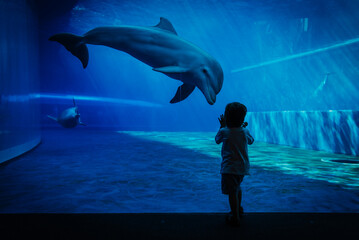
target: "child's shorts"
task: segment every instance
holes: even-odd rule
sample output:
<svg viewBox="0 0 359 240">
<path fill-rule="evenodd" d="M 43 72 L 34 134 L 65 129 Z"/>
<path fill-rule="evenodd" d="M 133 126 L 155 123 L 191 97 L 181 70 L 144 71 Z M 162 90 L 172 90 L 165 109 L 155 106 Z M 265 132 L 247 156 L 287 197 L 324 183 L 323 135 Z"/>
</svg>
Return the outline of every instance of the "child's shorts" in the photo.
<svg viewBox="0 0 359 240">
<path fill-rule="evenodd" d="M 222 193 L 227 195 L 231 192 L 238 193 L 238 192 L 240 189 L 240 185 L 243 180 L 244 176 L 244 175 L 226 174 L 222 174 L 221 183 Z"/>
</svg>

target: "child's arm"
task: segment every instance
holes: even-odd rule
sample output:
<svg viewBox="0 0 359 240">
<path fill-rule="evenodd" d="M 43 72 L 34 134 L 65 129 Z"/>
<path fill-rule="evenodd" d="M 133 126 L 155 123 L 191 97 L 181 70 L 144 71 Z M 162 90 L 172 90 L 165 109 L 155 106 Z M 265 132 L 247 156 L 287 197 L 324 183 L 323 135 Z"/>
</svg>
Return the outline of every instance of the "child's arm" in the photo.
<svg viewBox="0 0 359 240">
<path fill-rule="evenodd" d="M 225 125 L 225 120 L 223 115 L 222 113 L 218 119 L 220 123 L 220 128 L 216 135 L 215 140 L 217 144 L 220 144 L 223 140 L 222 132 L 221 130 L 224 126 L 225 128 L 226 123 Z"/>
<path fill-rule="evenodd" d="M 223 114 L 222 113 L 218 119 L 220 123 L 220 128 L 226 127 L 225 119 Z"/>
<path fill-rule="evenodd" d="M 215 139 L 216 143 L 219 144 L 223 141 L 222 132 L 220 128 L 215 137 Z"/>
<path fill-rule="evenodd" d="M 246 134 L 246 136 L 248 145 L 249 145 L 253 144 L 254 140 L 254 139 L 251 135 L 247 129 Z"/>
</svg>

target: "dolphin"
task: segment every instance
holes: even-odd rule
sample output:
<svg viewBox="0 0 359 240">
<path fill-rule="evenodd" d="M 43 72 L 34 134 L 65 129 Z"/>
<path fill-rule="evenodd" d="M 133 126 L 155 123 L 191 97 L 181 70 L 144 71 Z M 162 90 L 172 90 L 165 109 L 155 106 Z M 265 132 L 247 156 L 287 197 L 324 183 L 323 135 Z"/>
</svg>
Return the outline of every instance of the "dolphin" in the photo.
<svg viewBox="0 0 359 240">
<path fill-rule="evenodd" d="M 124 25 L 115 27 L 98 27 L 89 31 L 82 36 L 66 33 L 55 34 L 48 39 L 51 41 L 57 41 L 62 45 L 82 62 L 83 68 L 86 68 L 89 60 L 88 50 L 86 44 L 101 45 L 107 46 L 127 53 L 146 64 L 152 67 L 154 71 L 161 72 L 169 77 L 184 82 L 178 88 L 176 93 L 170 103 L 176 103 L 185 99 L 198 87 L 205 97 L 208 103 L 212 105 L 216 102 L 216 95 L 220 92 L 223 82 L 223 71 L 219 63 L 211 56 L 203 50 L 191 43 L 179 37 L 170 21 L 162 17 L 156 26 L 151 27 L 129 26 Z"/>
<path fill-rule="evenodd" d="M 69 108 L 63 111 L 58 118 L 48 115 L 47 116 L 51 119 L 55 120 L 56 121 L 61 125 L 66 128 L 73 128 L 77 126 L 78 124 L 86 126 L 86 124 L 82 123 L 80 119 L 80 114 L 78 110 L 78 108 L 75 103 L 75 99 L 73 99 L 74 107 Z"/>
<path fill-rule="evenodd" d="M 326 72 L 324 75 L 324 79 L 320 84 L 315 90 L 312 96 L 314 97 L 318 97 L 318 96 L 321 92 L 325 91 L 326 88 L 328 88 L 328 81 L 329 75 L 336 75 L 336 73 L 330 72 Z"/>
</svg>

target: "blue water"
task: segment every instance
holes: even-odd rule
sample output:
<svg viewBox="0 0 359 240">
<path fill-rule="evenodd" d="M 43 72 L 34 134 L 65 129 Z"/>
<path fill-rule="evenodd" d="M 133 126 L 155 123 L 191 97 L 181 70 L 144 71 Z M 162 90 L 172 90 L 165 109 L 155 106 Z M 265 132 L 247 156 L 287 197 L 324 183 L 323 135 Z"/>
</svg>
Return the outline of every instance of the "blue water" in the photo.
<svg viewBox="0 0 359 240">
<path fill-rule="evenodd" d="M 216 131 L 218 117 L 228 102 L 237 101 L 244 103 L 251 112 L 271 111 L 295 111 L 358 110 L 358 75 L 359 31 L 357 27 L 359 5 L 357 1 L 279 1 L 269 4 L 264 1 L 175 1 L 165 2 L 158 0 L 112 1 L 79 0 L 64 14 L 54 17 L 44 16 L 40 18 L 41 94 L 69 97 L 79 96 L 79 104 L 82 108 L 83 119 L 91 125 L 104 126 L 113 125 L 130 130 L 195 131 Z M 210 106 L 206 101 L 202 93 L 197 89 L 185 100 L 177 104 L 169 104 L 180 83 L 160 73 L 152 71 L 151 67 L 120 51 L 103 46 L 88 45 L 89 51 L 89 63 L 86 69 L 82 68 L 81 62 L 58 43 L 46 40 L 52 35 L 61 32 L 68 32 L 81 35 L 96 27 L 103 26 L 133 25 L 138 26 L 155 26 L 161 17 L 166 17 L 172 24 L 180 37 L 203 49 L 211 55 L 221 64 L 224 74 L 223 88 L 217 96 L 216 105 Z M 63 100 L 53 101 L 46 99 L 41 102 L 43 114 L 55 114 L 72 102 Z M 107 101 L 100 102 L 109 98 L 118 100 L 114 106 Z M 42 124 L 52 124 L 43 118 Z M 131 120 L 123 119 L 128 117 L 130 112 Z"/>
<path fill-rule="evenodd" d="M 0 213 L 121 213 L 160 212 L 224 212 L 229 211 L 227 196 L 221 194 L 220 185 L 220 146 L 214 144 L 214 132 L 136 132 L 92 131 L 81 129 L 72 130 L 53 129 L 42 131 L 42 144 L 32 151 L 5 165 L 0 167 Z M 245 178 L 242 186 L 243 192 L 243 206 L 246 212 L 359 212 L 359 185 L 358 177 L 359 165 L 334 163 L 324 160 L 338 158 L 359 161 L 359 158 L 267 144 L 256 142 L 249 150 L 251 165 L 251 175 Z"/>
</svg>

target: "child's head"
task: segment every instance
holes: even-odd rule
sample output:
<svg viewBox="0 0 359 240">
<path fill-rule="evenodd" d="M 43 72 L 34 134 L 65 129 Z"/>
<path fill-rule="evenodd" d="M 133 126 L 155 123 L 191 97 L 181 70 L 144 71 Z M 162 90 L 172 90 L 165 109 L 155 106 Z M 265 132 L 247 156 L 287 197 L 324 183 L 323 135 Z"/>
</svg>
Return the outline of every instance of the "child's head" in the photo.
<svg viewBox="0 0 359 240">
<path fill-rule="evenodd" d="M 234 128 L 241 127 L 244 121 L 245 115 L 246 117 L 247 110 L 246 106 L 238 102 L 228 103 L 225 109 L 225 116 L 226 126 L 229 128 Z"/>
</svg>

